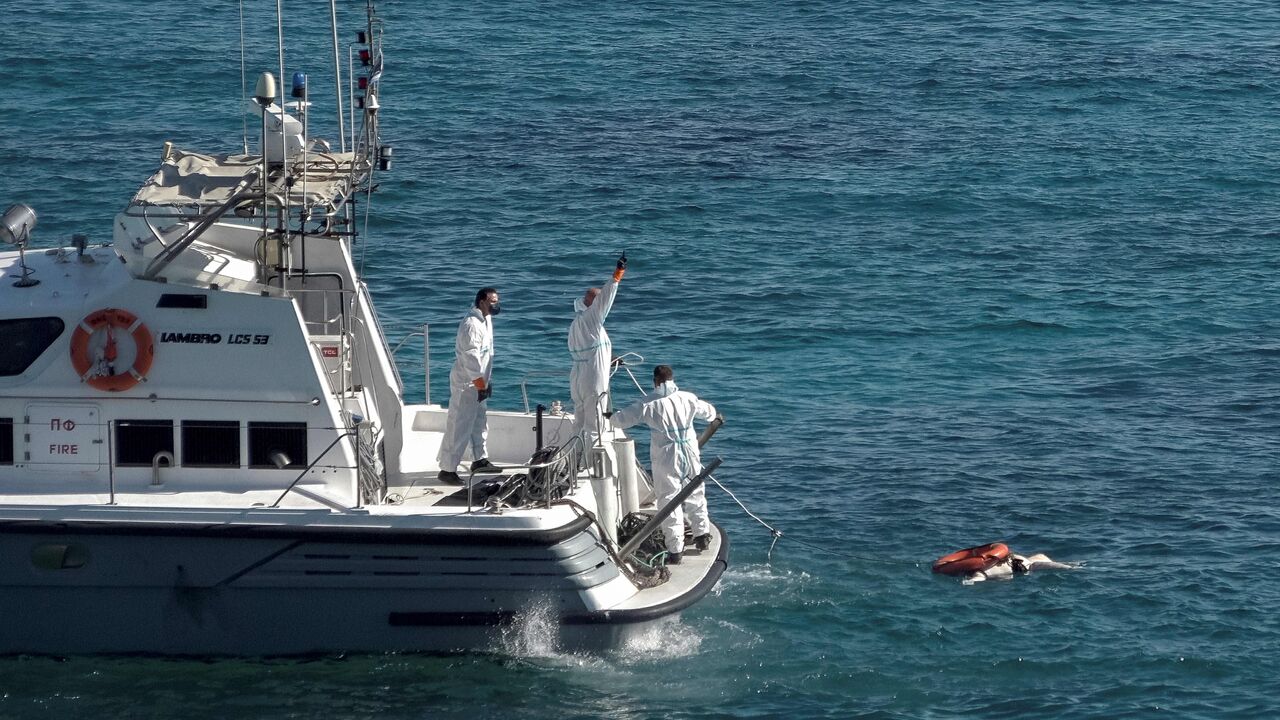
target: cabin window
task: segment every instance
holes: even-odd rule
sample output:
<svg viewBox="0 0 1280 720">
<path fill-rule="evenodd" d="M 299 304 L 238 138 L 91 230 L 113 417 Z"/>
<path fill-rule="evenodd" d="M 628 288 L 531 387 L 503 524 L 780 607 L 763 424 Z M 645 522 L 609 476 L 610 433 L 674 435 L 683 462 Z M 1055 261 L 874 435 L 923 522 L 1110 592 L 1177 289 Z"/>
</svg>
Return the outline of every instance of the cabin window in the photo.
<svg viewBox="0 0 1280 720">
<path fill-rule="evenodd" d="M 157 308 L 207 309 L 207 296 L 202 294 L 188 294 L 166 293 L 162 294 L 157 304 Z"/>
<path fill-rule="evenodd" d="M 249 463 L 251 467 L 266 468 L 304 468 L 308 462 L 307 444 L 307 428 L 305 423 L 275 422 L 249 422 L 248 426 L 249 444 Z"/>
<path fill-rule="evenodd" d="M 0 343 L 5 349 L 0 355 L 0 376 L 16 376 L 26 371 L 30 366 L 62 333 L 65 327 L 61 318 L 49 317 L 0 320 Z"/>
<path fill-rule="evenodd" d="M 182 465 L 190 467 L 240 467 L 240 424 L 235 421 L 182 421 L 181 430 Z"/>
<path fill-rule="evenodd" d="M 12 465 L 14 461 L 13 422 L 12 418 L 0 418 L 0 465 Z"/>
<path fill-rule="evenodd" d="M 115 426 L 115 450 L 117 466 L 151 466 L 157 453 L 168 452 L 171 458 L 174 450 L 174 439 L 173 424 L 172 420 L 117 420 Z M 170 458 L 169 464 L 174 464 Z"/>
</svg>

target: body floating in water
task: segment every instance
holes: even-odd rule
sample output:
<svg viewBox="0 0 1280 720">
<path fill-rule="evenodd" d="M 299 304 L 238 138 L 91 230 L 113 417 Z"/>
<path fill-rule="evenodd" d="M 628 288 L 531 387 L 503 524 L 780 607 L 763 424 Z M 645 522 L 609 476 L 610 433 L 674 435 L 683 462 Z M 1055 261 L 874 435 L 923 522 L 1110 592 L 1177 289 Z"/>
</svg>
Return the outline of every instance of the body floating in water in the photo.
<svg viewBox="0 0 1280 720">
<path fill-rule="evenodd" d="M 991 543 L 986 545 L 969 548 L 946 555 L 933 562 L 932 572 L 961 577 L 966 585 L 990 579 L 1010 579 L 1016 575 L 1027 574 L 1034 570 L 1059 569 L 1076 569 L 1080 564 L 1058 562 L 1041 553 L 1025 556 L 1014 553 L 1004 543 Z"/>
</svg>

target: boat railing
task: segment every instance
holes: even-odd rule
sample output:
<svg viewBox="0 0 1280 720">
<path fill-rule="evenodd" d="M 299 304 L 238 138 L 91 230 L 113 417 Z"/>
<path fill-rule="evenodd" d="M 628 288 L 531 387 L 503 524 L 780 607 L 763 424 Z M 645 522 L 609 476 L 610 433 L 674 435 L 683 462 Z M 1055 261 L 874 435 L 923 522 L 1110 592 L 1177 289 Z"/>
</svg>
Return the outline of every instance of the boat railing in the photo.
<svg viewBox="0 0 1280 720">
<path fill-rule="evenodd" d="M 319 462 L 326 455 L 344 439 L 348 437 L 356 436 L 356 430 L 346 430 L 340 434 L 320 453 L 314 458 L 284 490 L 270 507 L 276 508 L 290 492 L 294 492 L 338 512 L 347 512 L 352 509 L 332 499 L 314 492 L 306 490 L 298 486 L 299 482 L 310 473 Z"/>
<path fill-rule="evenodd" d="M 616 374 L 620 370 L 624 371 L 629 377 L 639 392 L 643 395 L 647 392 L 641 385 L 633 373 L 631 372 L 630 365 L 637 364 L 645 362 L 645 358 L 638 353 L 629 351 L 616 356 L 613 360 L 611 376 Z"/>
<path fill-rule="evenodd" d="M 563 368 L 535 369 L 523 375 L 520 382 L 521 393 L 525 414 L 532 413 L 528 392 L 529 381 L 538 378 L 561 378 L 570 376 L 570 370 Z M 614 357 L 612 365 L 611 376 L 621 370 L 627 374 L 642 395 L 646 392 L 629 368 L 630 364 L 644 363 L 644 357 L 638 353 L 629 351 Z"/>
<path fill-rule="evenodd" d="M 497 490 L 485 498 L 484 509 L 497 510 L 504 506 L 517 507 L 541 506 L 549 508 L 554 500 L 577 491 L 581 459 L 584 453 L 582 438 L 575 435 L 544 460 L 520 465 L 502 465 L 503 470 L 520 471 L 514 475 L 506 476 Z M 468 513 L 475 511 L 475 475 L 474 470 L 468 478 Z"/>
<path fill-rule="evenodd" d="M 355 290 L 339 288 L 327 288 L 305 289 L 291 286 L 287 292 L 296 298 L 309 335 L 341 335 L 345 333 L 346 305 L 355 294 Z"/>
<path fill-rule="evenodd" d="M 562 368 L 557 368 L 553 369 L 547 369 L 533 370 L 525 373 L 520 380 L 520 387 L 524 410 L 525 414 L 531 414 L 532 412 L 528 394 L 528 385 L 530 380 L 537 378 L 567 378 L 570 374 L 569 370 Z"/>
<path fill-rule="evenodd" d="M 378 315 L 374 308 L 367 286 L 363 281 L 358 281 L 357 292 L 352 301 L 351 315 L 356 323 L 363 329 L 368 327 L 362 319 L 366 314 L 371 320 L 372 328 L 367 328 L 376 334 L 376 338 L 369 337 L 370 332 L 365 333 L 365 341 L 376 340 L 392 372 L 398 393 L 402 396 L 404 387 L 403 379 L 392 355 L 384 328 Z M 365 346 L 365 350 L 370 358 L 374 357 L 373 352 L 374 348 Z"/>
<path fill-rule="evenodd" d="M 423 369 L 425 388 L 425 404 L 431 405 L 430 356 L 429 323 L 423 323 L 421 331 L 414 331 L 402 338 L 391 351 L 393 362 L 396 355 L 399 351 L 408 341 L 417 337 L 423 337 Z M 528 405 L 526 397 L 526 413 Z"/>
</svg>

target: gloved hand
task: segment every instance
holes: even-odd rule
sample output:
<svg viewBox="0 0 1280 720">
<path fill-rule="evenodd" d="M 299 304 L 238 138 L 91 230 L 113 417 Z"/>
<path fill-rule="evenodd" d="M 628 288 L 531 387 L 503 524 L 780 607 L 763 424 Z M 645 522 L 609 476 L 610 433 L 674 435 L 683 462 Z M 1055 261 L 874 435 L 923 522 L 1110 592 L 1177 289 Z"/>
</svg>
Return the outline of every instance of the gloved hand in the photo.
<svg viewBox="0 0 1280 720">
<path fill-rule="evenodd" d="M 617 261 L 616 270 L 625 270 L 627 266 L 627 261 L 626 254 L 625 249 Z"/>
<path fill-rule="evenodd" d="M 478 394 L 478 401 L 483 402 L 487 400 L 492 394 L 492 385 L 487 385 L 485 388 L 477 390 Z"/>
</svg>

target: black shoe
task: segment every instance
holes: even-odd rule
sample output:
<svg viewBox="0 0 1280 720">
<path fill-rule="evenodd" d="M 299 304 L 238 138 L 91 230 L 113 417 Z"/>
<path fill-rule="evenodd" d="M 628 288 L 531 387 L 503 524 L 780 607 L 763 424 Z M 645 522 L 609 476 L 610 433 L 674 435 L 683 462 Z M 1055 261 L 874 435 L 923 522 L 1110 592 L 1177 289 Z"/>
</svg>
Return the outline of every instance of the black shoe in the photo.
<svg viewBox="0 0 1280 720">
<path fill-rule="evenodd" d="M 693 540 L 693 544 L 698 551 L 704 551 L 710 548 L 712 541 L 712 536 L 708 533 L 695 537 Z"/>
<path fill-rule="evenodd" d="M 681 564 L 682 560 L 682 553 L 676 553 L 668 552 L 665 562 L 668 565 Z"/>
<path fill-rule="evenodd" d="M 486 457 L 473 462 L 470 467 L 473 474 L 500 474 L 503 470 L 490 462 Z"/>
<path fill-rule="evenodd" d="M 437 477 L 438 481 L 446 484 L 459 485 L 464 485 L 464 481 L 462 479 L 456 472 L 446 471 L 440 471 Z"/>
</svg>

